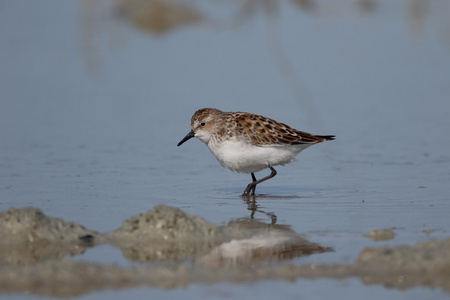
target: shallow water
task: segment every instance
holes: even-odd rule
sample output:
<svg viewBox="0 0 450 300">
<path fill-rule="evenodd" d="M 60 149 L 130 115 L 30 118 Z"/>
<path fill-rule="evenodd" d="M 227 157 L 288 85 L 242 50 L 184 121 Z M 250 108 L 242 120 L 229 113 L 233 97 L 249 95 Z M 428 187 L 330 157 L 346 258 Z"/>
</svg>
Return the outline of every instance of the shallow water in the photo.
<svg viewBox="0 0 450 300">
<path fill-rule="evenodd" d="M 196 23 L 176 24 L 166 30 L 137 21 L 130 8 L 119 8 L 122 2 L 3 1 L 0 10 L 0 104 L 0 212 L 12 207 L 37 206 L 47 215 L 75 222 L 95 231 L 106 232 L 119 228 L 125 219 L 165 203 L 219 225 L 251 215 L 248 205 L 240 195 L 251 178 L 222 168 L 199 140 L 191 140 L 179 147 L 175 146 L 189 130 L 190 117 L 197 108 L 210 107 L 259 113 L 311 133 L 337 135 L 337 140 L 311 147 L 300 154 L 296 163 L 276 168 L 279 175 L 257 187 L 255 218 L 269 224 L 275 214 L 278 224 L 289 225 L 298 234 L 335 251 L 294 259 L 292 263 L 352 263 L 364 247 L 406 244 L 449 237 L 450 154 L 449 119 L 450 72 L 449 3 L 437 0 L 422 3 L 406 1 L 345 1 L 339 5 L 331 1 L 309 1 L 314 5 L 307 8 L 288 2 L 272 2 L 272 7 L 253 0 L 240 7 L 234 3 L 204 3 L 196 0 L 194 7 L 204 16 Z M 364 284 L 354 279 L 337 280 L 319 279 L 290 282 L 266 280 L 260 282 L 239 284 L 191 285 L 185 289 L 165 290 L 150 288 L 95 292 L 79 298 L 144 297 L 224 298 L 253 296 L 264 299 L 282 294 L 292 298 L 300 296 L 322 299 L 367 296 L 372 298 L 413 299 L 449 297 L 443 290 L 418 287 L 404 291 Z M 87 250 L 84 255 L 67 259 L 131 265 L 114 247 L 102 246 Z M 394 228 L 395 239 L 375 243 L 362 235 L 372 229 Z M 256 173 L 258 179 L 269 171 Z M 165 9 L 161 14 L 178 12 Z"/>
</svg>

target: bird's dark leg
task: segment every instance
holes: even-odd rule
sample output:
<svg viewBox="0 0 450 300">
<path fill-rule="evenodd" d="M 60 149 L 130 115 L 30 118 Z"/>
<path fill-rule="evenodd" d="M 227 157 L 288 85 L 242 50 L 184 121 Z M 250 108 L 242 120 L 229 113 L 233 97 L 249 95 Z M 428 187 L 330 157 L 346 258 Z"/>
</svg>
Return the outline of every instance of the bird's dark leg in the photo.
<svg viewBox="0 0 450 300">
<path fill-rule="evenodd" d="M 256 185 L 260 183 L 276 176 L 277 172 L 272 166 L 268 166 L 271 170 L 271 174 L 259 180 L 256 180 L 254 173 L 251 173 L 252 179 L 253 180 L 252 183 L 248 184 L 248 185 L 243 194 L 243 196 L 254 195 L 255 195 L 255 193 Z"/>
<path fill-rule="evenodd" d="M 252 183 L 248 184 L 248 185 L 243 194 L 243 196 L 247 196 L 250 195 L 251 192 L 253 192 L 252 196 L 253 194 L 254 196 L 255 190 L 256 185 L 253 184 L 257 181 L 257 180 L 254 174 L 255 173 L 251 173 L 252 179 Z"/>
</svg>

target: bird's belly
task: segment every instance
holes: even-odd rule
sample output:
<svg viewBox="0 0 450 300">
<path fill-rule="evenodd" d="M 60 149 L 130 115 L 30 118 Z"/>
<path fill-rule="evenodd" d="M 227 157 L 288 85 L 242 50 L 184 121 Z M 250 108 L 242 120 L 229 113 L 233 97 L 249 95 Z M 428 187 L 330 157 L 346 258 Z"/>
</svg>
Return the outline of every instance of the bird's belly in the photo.
<svg viewBox="0 0 450 300">
<path fill-rule="evenodd" d="M 262 147 L 249 144 L 229 141 L 225 141 L 217 145 L 211 143 L 207 145 L 221 165 L 237 172 L 248 173 L 258 172 L 270 166 L 283 165 L 293 161 L 298 153 L 310 145 L 297 145 L 275 146 L 268 146 Z"/>
</svg>

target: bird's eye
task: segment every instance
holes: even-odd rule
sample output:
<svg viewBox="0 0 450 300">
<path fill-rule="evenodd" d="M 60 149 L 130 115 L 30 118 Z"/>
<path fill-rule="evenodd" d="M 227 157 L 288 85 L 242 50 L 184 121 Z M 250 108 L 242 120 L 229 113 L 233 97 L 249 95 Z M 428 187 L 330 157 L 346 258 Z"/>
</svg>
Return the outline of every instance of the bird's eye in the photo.
<svg viewBox="0 0 450 300">
<path fill-rule="evenodd" d="M 204 122 L 203 122 L 199 125 L 203 127 L 207 124 Z"/>
</svg>

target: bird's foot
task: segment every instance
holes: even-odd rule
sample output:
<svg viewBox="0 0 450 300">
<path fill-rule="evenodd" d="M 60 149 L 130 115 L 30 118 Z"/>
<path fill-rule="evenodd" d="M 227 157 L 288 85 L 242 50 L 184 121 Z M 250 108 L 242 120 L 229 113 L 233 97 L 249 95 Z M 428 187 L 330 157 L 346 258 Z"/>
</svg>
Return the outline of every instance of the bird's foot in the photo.
<svg viewBox="0 0 450 300">
<path fill-rule="evenodd" d="M 245 190 L 242 195 L 242 196 L 246 197 L 250 196 L 254 196 L 255 195 L 256 185 L 252 183 L 250 183 Z"/>
</svg>

